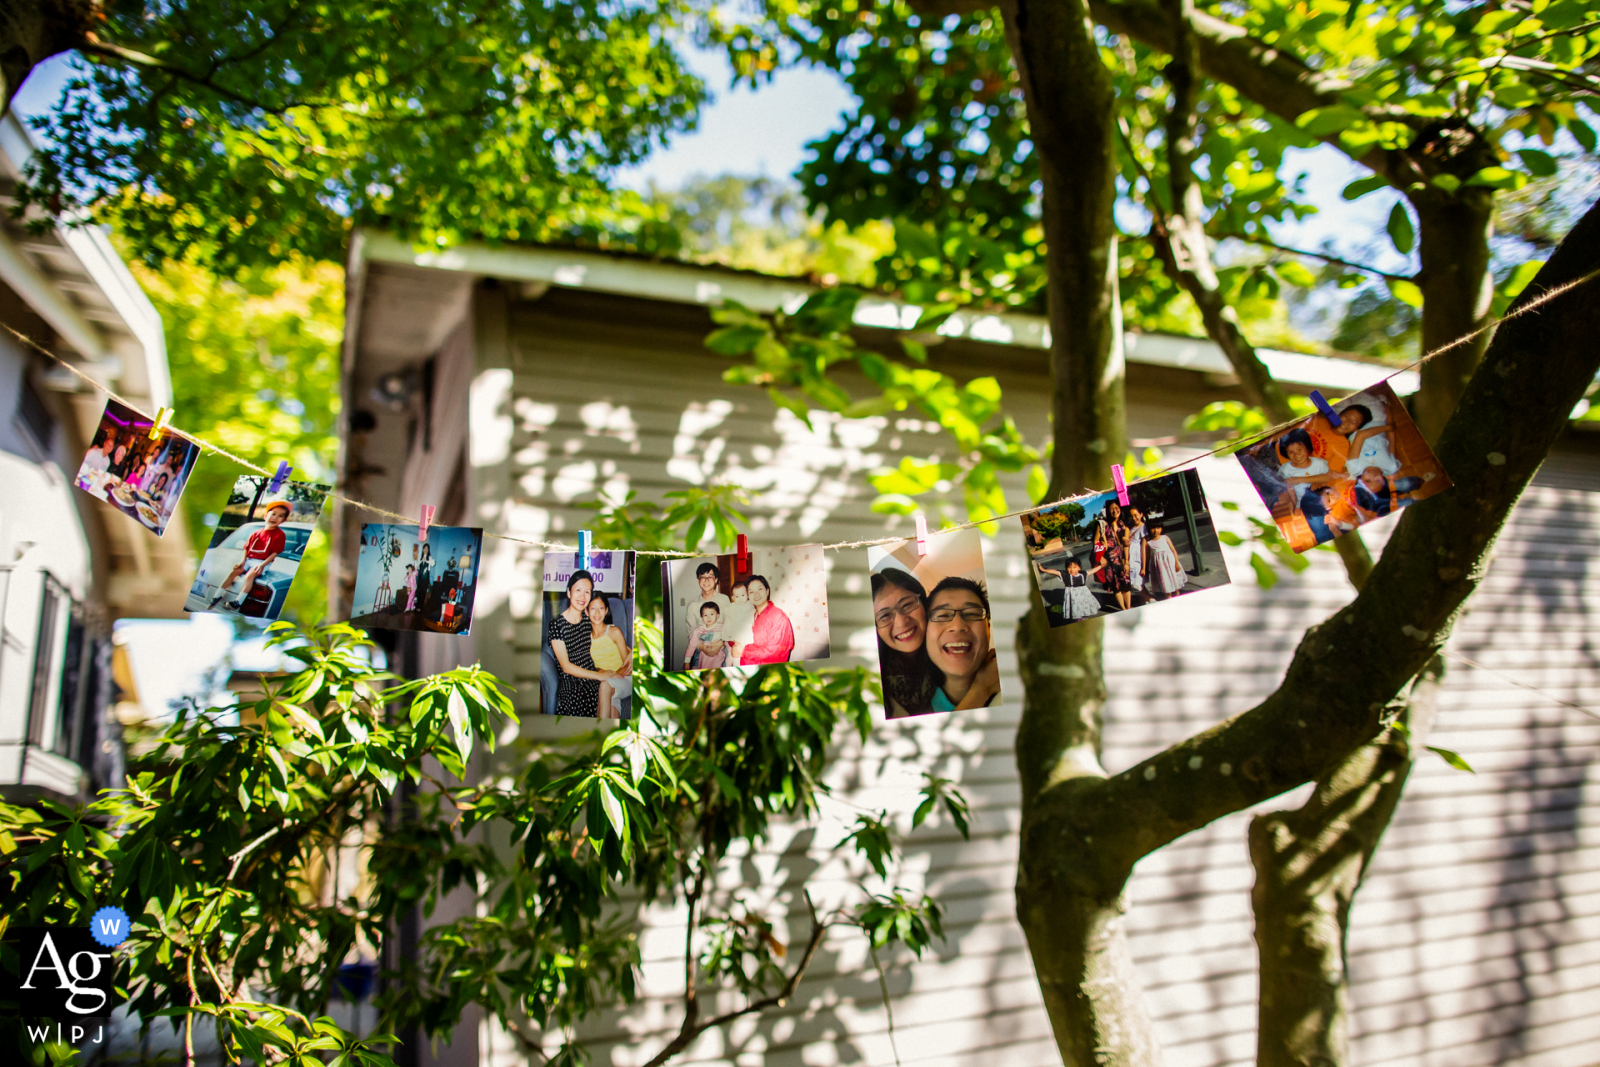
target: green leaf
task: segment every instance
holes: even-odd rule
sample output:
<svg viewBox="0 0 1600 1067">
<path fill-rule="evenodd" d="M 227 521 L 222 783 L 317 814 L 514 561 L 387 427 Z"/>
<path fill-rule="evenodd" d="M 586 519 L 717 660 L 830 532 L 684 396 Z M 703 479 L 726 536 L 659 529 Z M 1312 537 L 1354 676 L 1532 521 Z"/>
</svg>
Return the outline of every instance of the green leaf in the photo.
<svg viewBox="0 0 1600 1067">
<path fill-rule="evenodd" d="M 1026 484 L 1026 491 L 1030 499 L 1035 505 L 1044 501 L 1049 488 L 1049 477 L 1043 466 L 1035 463 L 1030 469 Z"/>
<path fill-rule="evenodd" d="M 1600 148 L 1600 141 L 1597 137 L 1594 129 L 1581 119 L 1573 118 L 1567 121 L 1567 128 L 1586 152 L 1593 154 Z"/>
<path fill-rule="evenodd" d="M 1327 137 L 1364 120 L 1364 115 L 1358 109 L 1342 104 L 1309 110 L 1295 119 L 1295 125 L 1308 134 L 1315 137 Z"/>
<path fill-rule="evenodd" d="M 1409 215 L 1403 203 L 1395 203 L 1392 208 L 1386 228 L 1397 251 L 1403 254 L 1410 254 L 1415 243 L 1415 232 Z"/>
<path fill-rule="evenodd" d="M 766 327 L 745 325 L 722 328 L 714 331 L 705 338 L 704 344 L 713 351 L 726 356 L 741 356 L 752 352 L 761 341 L 770 338 L 770 332 Z"/>
<path fill-rule="evenodd" d="M 1218 531 L 1217 536 L 1220 542 L 1231 547 L 1237 547 L 1243 544 L 1243 540 L 1240 536 L 1229 531 Z"/>
<path fill-rule="evenodd" d="M 1537 177 L 1551 177 L 1557 174 L 1558 168 L 1555 159 L 1548 153 L 1539 149 L 1523 148 L 1516 152 L 1530 173 Z"/>
<path fill-rule="evenodd" d="M 1414 308 L 1420 309 L 1424 301 L 1424 296 L 1419 286 L 1410 280 L 1398 278 L 1386 279 L 1386 285 L 1394 296 L 1403 303 Z"/>
<path fill-rule="evenodd" d="M 598 788 L 602 807 L 613 831 L 619 840 L 627 840 L 627 817 L 623 806 L 613 793 L 605 782 L 600 782 Z"/>
<path fill-rule="evenodd" d="M 1273 269 L 1285 282 L 1299 287 L 1308 289 L 1314 287 L 1316 283 L 1315 278 L 1309 269 L 1297 261 L 1284 261 L 1273 264 Z"/>
<path fill-rule="evenodd" d="M 1376 190 L 1387 186 L 1388 182 L 1382 177 L 1375 175 L 1371 175 L 1355 180 L 1343 188 L 1341 195 L 1345 201 L 1352 201 Z"/>
<path fill-rule="evenodd" d="M 1459 190 L 1462 184 L 1459 178 L 1451 174 L 1441 173 L 1431 179 L 1432 184 L 1448 193 L 1453 194 Z"/>
<path fill-rule="evenodd" d="M 1481 169 L 1468 179 L 1466 184 L 1472 186 L 1485 186 L 1498 189 L 1517 189 L 1527 182 L 1526 176 L 1496 165 Z"/>
<path fill-rule="evenodd" d="M 1466 760 L 1457 753 L 1449 750 L 1433 746 L 1426 746 L 1428 750 L 1438 755 L 1448 764 L 1458 770 L 1470 773 L 1475 773 L 1474 769 L 1470 766 Z"/>
<path fill-rule="evenodd" d="M 1273 565 L 1259 553 L 1251 553 L 1250 564 L 1255 573 L 1258 584 L 1263 590 L 1272 588 L 1279 582 L 1279 577 Z"/>
</svg>

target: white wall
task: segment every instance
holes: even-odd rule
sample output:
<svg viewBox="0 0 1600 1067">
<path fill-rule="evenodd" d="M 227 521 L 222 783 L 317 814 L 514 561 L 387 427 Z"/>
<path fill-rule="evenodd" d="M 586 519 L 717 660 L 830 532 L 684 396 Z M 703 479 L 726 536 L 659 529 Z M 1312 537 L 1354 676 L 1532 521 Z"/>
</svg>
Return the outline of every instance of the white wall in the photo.
<svg viewBox="0 0 1600 1067">
<path fill-rule="evenodd" d="M 1600 724 L 1492 676 L 1453 667 L 1435 743 L 1461 752 L 1479 771 L 1469 776 L 1430 760 L 1420 765 L 1357 907 L 1352 942 L 1357 1063 L 1592 1065 L 1600 1017 L 1582 1007 L 1600 981 Z M 475 372 L 482 389 L 471 413 L 475 443 L 473 513 L 489 530 L 569 541 L 588 513 L 573 506 L 604 489 L 658 499 L 670 489 L 722 479 L 747 488 L 753 545 L 850 540 L 908 532 L 911 523 L 872 514 L 865 473 L 904 454 L 928 455 L 941 440 L 918 415 L 809 428 L 755 391 L 727 386 L 696 338 L 614 318 L 572 323 L 541 314 L 538 304 L 515 310 L 509 338 Z M 862 870 L 832 851 L 858 807 L 886 807 L 908 821 L 922 767 L 961 779 L 978 813 L 970 843 L 942 824 L 918 831 L 893 882 L 946 902 L 948 941 L 931 957 L 884 956 L 900 1063 L 935 1067 L 1041 1067 L 1059 1062 L 1013 908 L 1018 800 L 1011 744 L 1019 709 L 1012 631 L 1026 592 L 1019 529 L 1012 519 L 985 546 L 1008 701 L 1000 708 L 879 725 L 866 744 L 845 743 L 830 775 L 840 794 L 818 826 L 791 827 L 757 854 L 729 864 L 721 887 L 788 921 L 791 941 L 804 937 L 802 884 L 822 901 L 850 900 Z M 1315 551 L 1309 572 L 1260 591 L 1241 548 L 1224 550 L 1235 584 L 1108 621 L 1106 765 L 1113 771 L 1246 707 L 1275 688 L 1302 630 L 1349 598 L 1335 555 Z M 1244 833 L 1249 813 L 1236 814 L 1142 862 L 1131 884 L 1131 941 L 1172 1067 L 1252 1062 L 1256 984 Z M 1589 613 L 1600 603 L 1600 580 L 1590 573 L 1600 522 L 1591 492 L 1539 487 L 1523 503 L 1454 645 L 1485 664 L 1579 702 L 1600 696 Z M 790 1007 L 704 1036 L 680 1062 L 800 1065 L 895 1063 L 876 977 L 859 938 L 835 931 Z M 644 1003 L 585 1028 L 598 1064 L 641 1065 L 679 1025 L 683 915 L 662 909 L 644 932 Z M 486 544 L 484 580 L 506 591 L 473 628 L 482 658 L 513 665 L 524 710 L 537 698 L 538 550 L 503 541 Z M 871 649 L 864 549 L 831 553 L 830 602 L 835 650 Z M 1200 465 L 1209 500 L 1236 500 L 1245 510 L 1217 513 L 1221 528 L 1246 533 L 1246 514 L 1267 515 L 1231 459 Z M 1134 437 L 1173 433 L 1185 403 L 1135 392 L 1129 418 Z M 1001 373 L 1008 403 L 1034 437 L 1045 427 L 1043 378 Z M 514 1043 L 486 1026 L 481 1039 L 496 1064 L 521 1061 Z M 1598 484 L 1594 462 L 1567 465 L 1577 484 Z"/>
</svg>

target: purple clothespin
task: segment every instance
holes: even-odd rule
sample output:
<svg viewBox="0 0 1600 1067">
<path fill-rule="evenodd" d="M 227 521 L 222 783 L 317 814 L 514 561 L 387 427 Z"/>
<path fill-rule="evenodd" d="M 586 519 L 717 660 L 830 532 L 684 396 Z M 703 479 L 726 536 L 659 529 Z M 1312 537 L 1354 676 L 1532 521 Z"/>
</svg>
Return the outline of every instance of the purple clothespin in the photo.
<svg viewBox="0 0 1600 1067">
<path fill-rule="evenodd" d="M 1336 428 L 1340 427 L 1342 421 L 1339 416 L 1318 390 L 1312 390 L 1309 395 L 1310 399 L 1324 417 Z"/>
<path fill-rule="evenodd" d="M 1122 466 L 1118 464 L 1113 464 L 1110 469 L 1114 487 L 1117 494 L 1118 502 L 1121 506 L 1128 507 L 1130 503 Z"/>
<path fill-rule="evenodd" d="M 276 494 L 281 490 L 284 482 L 289 476 L 293 469 L 286 461 L 280 461 L 277 471 L 273 476 L 268 489 L 270 493 Z"/>
</svg>

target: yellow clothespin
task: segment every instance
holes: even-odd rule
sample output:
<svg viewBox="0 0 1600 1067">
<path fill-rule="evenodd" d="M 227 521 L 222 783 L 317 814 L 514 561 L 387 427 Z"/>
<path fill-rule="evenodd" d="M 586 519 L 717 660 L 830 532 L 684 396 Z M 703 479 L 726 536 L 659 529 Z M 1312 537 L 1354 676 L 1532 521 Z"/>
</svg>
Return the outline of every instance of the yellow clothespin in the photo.
<svg viewBox="0 0 1600 1067">
<path fill-rule="evenodd" d="M 168 422 L 174 413 L 174 409 L 170 407 L 161 407 L 158 412 L 149 433 L 149 437 L 153 440 L 157 440 L 166 432 Z"/>
</svg>

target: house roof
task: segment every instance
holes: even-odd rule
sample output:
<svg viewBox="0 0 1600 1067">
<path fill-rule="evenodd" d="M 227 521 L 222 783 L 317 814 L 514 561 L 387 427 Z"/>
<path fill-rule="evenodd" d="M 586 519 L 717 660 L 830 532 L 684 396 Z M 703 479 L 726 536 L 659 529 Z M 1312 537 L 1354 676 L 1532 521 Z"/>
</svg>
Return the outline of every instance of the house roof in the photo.
<svg viewBox="0 0 1600 1067">
<path fill-rule="evenodd" d="M 401 357 L 402 350 L 433 342 L 426 322 L 438 320 L 423 308 L 430 303 L 463 301 L 471 280 L 488 277 L 521 284 L 533 295 L 553 286 L 596 291 L 708 307 L 730 299 L 757 311 L 794 310 L 819 287 L 802 279 L 778 277 L 724 267 L 657 260 L 639 256 L 536 245 L 463 244 L 444 251 L 422 250 L 390 234 L 365 229 L 354 234 L 348 264 L 350 294 L 347 302 L 346 359 L 349 366 L 357 349 Z M 1352 392 L 1368 386 L 1388 368 L 1367 361 L 1259 348 L 1258 353 L 1276 378 L 1286 383 Z M 947 337 L 1021 348 L 1049 348 L 1050 328 L 1044 316 L 1012 312 L 978 311 L 953 314 L 936 332 Z M 1165 334 L 1129 332 L 1124 342 L 1128 360 L 1231 377 L 1232 367 L 1219 347 L 1209 340 Z M 897 330 L 912 330 L 922 307 L 870 293 L 857 306 L 854 319 L 861 326 Z M 403 296 L 373 293 L 384 306 L 384 314 L 370 313 L 361 297 L 371 265 L 395 267 L 412 278 Z M 1418 374 L 1408 370 L 1390 380 L 1396 391 L 1404 395 L 1419 388 Z M 453 287 L 426 280 L 425 274 L 454 276 L 463 284 Z M 432 349 L 415 347 L 414 358 Z"/>
</svg>

